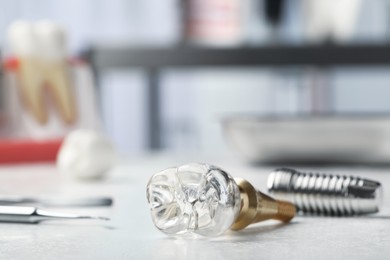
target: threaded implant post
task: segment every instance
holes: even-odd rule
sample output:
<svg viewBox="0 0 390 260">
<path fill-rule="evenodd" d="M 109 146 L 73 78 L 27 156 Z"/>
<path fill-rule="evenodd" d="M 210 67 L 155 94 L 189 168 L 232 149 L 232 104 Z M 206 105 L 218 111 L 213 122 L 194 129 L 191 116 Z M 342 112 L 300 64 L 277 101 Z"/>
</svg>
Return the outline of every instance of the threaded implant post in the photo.
<svg viewBox="0 0 390 260">
<path fill-rule="evenodd" d="M 350 215 L 357 215 L 375 213 L 379 211 L 381 205 L 382 195 L 382 188 L 379 182 L 357 177 L 314 173 L 305 173 L 292 169 L 286 168 L 282 168 L 276 170 L 270 174 L 267 185 L 269 191 L 275 198 L 290 201 L 294 203 L 298 210 L 304 213 L 345 216 Z"/>
</svg>

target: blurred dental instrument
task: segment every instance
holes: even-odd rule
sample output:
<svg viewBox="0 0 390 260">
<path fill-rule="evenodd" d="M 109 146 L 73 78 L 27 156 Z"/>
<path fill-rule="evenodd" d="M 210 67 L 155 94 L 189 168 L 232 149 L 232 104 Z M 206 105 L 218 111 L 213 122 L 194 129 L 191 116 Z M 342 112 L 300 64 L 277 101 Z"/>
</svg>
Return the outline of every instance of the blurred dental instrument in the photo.
<svg viewBox="0 0 390 260">
<path fill-rule="evenodd" d="M 79 219 L 100 220 L 107 221 L 110 219 L 105 217 L 93 216 L 87 216 L 72 214 L 49 211 L 33 207 L 9 206 L 0 206 L 0 222 L 15 223 L 37 224 L 43 221 L 52 220 L 75 220 Z"/>
<path fill-rule="evenodd" d="M 350 176 L 344 176 L 329 174 L 306 173 L 287 168 L 282 168 L 276 170 L 269 175 L 267 184 L 268 190 L 274 197 L 294 203 L 298 210 L 304 213 L 344 216 L 370 214 L 379 212 L 382 205 L 383 192 L 381 183 L 363 178 Z"/>
<path fill-rule="evenodd" d="M 45 198 L 17 196 L 0 196 L 0 205 L 32 204 L 41 206 L 52 207 L 107 207 L 113 205 L 113 199 L 109 197 L 99 197 L 77 198 Z"/>
</svg>

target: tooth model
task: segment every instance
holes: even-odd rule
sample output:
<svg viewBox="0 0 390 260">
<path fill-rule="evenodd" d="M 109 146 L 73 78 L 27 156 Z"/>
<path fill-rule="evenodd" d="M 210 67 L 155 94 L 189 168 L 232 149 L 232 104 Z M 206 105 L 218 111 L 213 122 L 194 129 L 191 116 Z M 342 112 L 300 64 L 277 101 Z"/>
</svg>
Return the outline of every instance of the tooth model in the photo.
<svg viewBox="0 0 390 260">
<path fill-rule="evenodd" d="M 116 160 L 116 154 L 113 146 L 108 139 L 99 133 L 91 130 L 76 130 L 67 135 L 61 147 L 57 157 L 57 166 L 61 174 L 67 177 L 80 180 L 90 180 L 103 178 L 108 171 L 112 168 Z"/>
<path fill-rule="evenodd" d="M 19 83 L 20 93 L 24 103 L 35 120 L 41 124 L 46 124 L 49 118 L 45 90 L 48 89 L 62 119 L 65 123 L 70 124 L 75 121 L 76 117 L 75 99 L 73 95 L 66 58 L 65 43 L 65 34 L 61 27 L 49 21 L 44 21 L 33 24 L 22 21 L 18 21 L 11 25 L 9 32 L 9 40 L 10 46 L 13 52 L 18 59 L 19 63 L 17 74 Z"/>
</svg>

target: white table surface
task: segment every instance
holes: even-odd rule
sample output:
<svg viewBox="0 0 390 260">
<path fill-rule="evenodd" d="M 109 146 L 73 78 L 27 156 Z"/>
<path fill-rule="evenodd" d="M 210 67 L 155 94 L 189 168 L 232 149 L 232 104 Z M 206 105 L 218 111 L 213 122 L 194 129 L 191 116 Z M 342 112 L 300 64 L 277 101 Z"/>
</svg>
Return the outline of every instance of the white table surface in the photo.
<svg viewBox="0 0 390 260">
<path fill-rule="evenodd" d="M 155 155 L 127 159 L 116 167 L 105 181 L 85 183 L 75 182 L 62 179 L 53 165 L 45 164 L 10 166 L 0 166 L 0 194 L 62 196 L 87 196 L 108 195 L 116 199 L 112 208 L 56 208 L 57 211 L 107 216 L 111 218 L 110 222 L 88 221 L 57 221 L 42 223 L 38 225 L 20 224 L 0 224 L 0 259 L 184 259 L 390 259 L 390 168 L 366 167 L 341 167 L 311 168 L 299 167 L 299 169 L 346 174 L 354 174 L 381 181 L 384 187 L 384 205 L 382 213 L 370 216 L 345 218 L 335 217 L 308 217 L 298 216 L 289 224 L 282 224 L 272 221 L 254 225 L 240 232 L 229 231 L 223 236 L 216 238 L 181 239 L 168 237 L 156 229 L 151 220 L 145 194 L 146 183 L 152 174 L 165 168 L 193 161 L 197 162 L 201 161 L 218 165 L 237 177 L 243 177 L 265 192 L 267 175 L 273 167 L 250 166 L 237 159 L 228 158 L 222 159 L 213 159 L 196 156 L 159 156 Z"/>
</svg>

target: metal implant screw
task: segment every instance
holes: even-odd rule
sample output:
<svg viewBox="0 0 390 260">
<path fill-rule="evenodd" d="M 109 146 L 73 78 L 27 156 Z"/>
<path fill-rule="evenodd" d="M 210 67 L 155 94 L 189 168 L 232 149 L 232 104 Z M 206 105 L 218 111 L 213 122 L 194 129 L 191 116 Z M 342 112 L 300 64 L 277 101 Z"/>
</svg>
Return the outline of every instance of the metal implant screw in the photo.
<svg viewBox="0 0 390 260">
<path fill-rule="evenodd" d="M 282 168 L 276 170 L 269 175 L 267 184 L 269 192 L 276 198 L 293 202 L 299 211 L 306 213 L 343 216 L 375 213 L 379 211 L 382 203 L 382 187 L 380 183 L 376 181 L 356 177 L 314 173 L 305 173 L 292 169 L 286 168 Z"/>
</svg>

